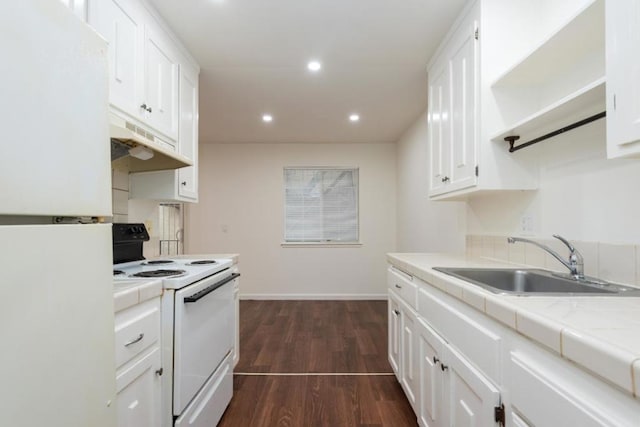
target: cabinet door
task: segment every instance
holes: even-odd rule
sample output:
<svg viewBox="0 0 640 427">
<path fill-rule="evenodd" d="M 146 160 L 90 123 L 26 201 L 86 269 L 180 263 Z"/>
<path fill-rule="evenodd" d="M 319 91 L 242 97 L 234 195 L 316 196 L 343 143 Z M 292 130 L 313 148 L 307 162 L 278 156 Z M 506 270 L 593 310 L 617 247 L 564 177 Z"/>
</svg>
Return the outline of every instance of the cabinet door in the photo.
<svg viewBox="0 0 640 427">
<path fill-rule="evenodd" d="M 442 350 L 445 344 L 444 340 L 430 327 L 419 318 L 418 323 L 419 371 L 419 394 L 418 417 L 419 422 L 422 427 L 444 427 L 444 420 L 442 404 L 444 375 L 439 364 L 441 357 Z"/>
<path fill-rule="evenodd" d="M 449 160 L 451 139 L 450 124 L 450 77 L 448 64 L 443 64 L 443 66 L 435 67 L 433 72 L 429 74 L 429 106 L 428 119 L 429 151 L 431 167 L 430 183 L 429 185 L 430 195 L 435 195 L 445 192 L 446 183 L 450 180 L 449 165 Z"/>
<path fill-rule="evenodd" d="M 109 99 L 112 106 L 136 118 L 141 118 L 143 98 L 142 93 L 143 84 L 142 71 L 142 58 L 143 16 L 128 0 L 91 0 L 88 19 L 90 25 L 109 42 L 108 52 L 109 74 Z"/>
<path fill-rule="evenodd" d="M 614 158 L 628 156 L 640 156 L 640 58 L 637 54 L 640 43 L 640 3 L 636 0 L 618 0 L 605 2 L 606 12 L 606 70 L 607 82 L 606 86 L 607 96 L 607 153 L 609 158 Z"/>
<path fill-rule="evenodd" d="M 478 43 L 474 36 L 478 25 L 474 19 L 462 25 L 455 38 L 449 60 L 450 78 L 451 113 L 451 133 L 450 178 L 447 191 L 452 191 L 475 185 L 477 181 L 475 171 L 476 162 L 477 128 L 478 107 L 477 102 L 478 72 Z"/>
<path fill-rule="evenodd" d="M 445 400 L 448 406 L 448 415 L 449 419 L 446 425 L 455 426 L 493 426 L 497 425 L 494 419 L 494 408 L 500 405 L 500 394 L 498 389 L 490 382 L 461 355 L 450 346 L 444 346 L 442 362 L 446 377 L 445 384 Z"/>
<path fill-rule="evenodd" d="M 399 304 L 397 300 L 390 291 L 388 301 L 388 356 L 389 362 L 397 378 L 399 379 L 400 372 L 400 363 L 401 339 L 401 323 L 400 318 L 401 314 Z"/>
<path fill-rule="evenodd" d="M 401 351 L 400 355 L 401 361 L 400 376 L 401 380 L 401 384 L 412 407 L 416 410 L 417 406 L 417 393 L 419 389 L 419 375 L 417 335 L 417 328 L 418 326 L 416 317 L 406 305 L 401 302 L 401 316 Z"/>
<path fill-rule="evenodd" d="M 180 105 L 179 128 L 179 153 L 194 161 L 194 166 L 187 167 L 178 169 L 178 192 L 179 196 L 195 200 L 198 198 L 198 182 L 197 169 L 198 147 L 198 72 L 185 66 L 180 66 L 180 84 L 179 91 Z"/>
<path fill-rule="evenodd" d="M 147 108 L 146 120 L 150 125 L 170 138 L 176 141 L 178 131 L 177 124 L 178 102 L 178 64 L 172 51 L 171 46 L 165 35 L 148 24 L 145 28 L 144 46 L 145 50 L 145 104 Z"/>
<path fill-rule="evenodd" d="M 117 408 L 117 427 L 156 427 L 160 425 L 159 416 L 161 412 L 160 404 L 161 382 L 157 372 L 161 365 L 161 357 L 159 348 L 155 347 L 141 359 L 129 367 L 120 371 L 116 379 L 118 391 L 116 400 Z"/>
</svg>

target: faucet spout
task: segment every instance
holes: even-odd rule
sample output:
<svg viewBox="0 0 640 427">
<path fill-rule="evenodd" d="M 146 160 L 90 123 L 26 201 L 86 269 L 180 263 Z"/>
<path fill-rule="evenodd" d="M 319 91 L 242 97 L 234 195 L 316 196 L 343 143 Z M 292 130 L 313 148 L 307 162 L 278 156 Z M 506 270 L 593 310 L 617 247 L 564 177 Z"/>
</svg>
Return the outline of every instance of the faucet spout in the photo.
<svg viewBox="0 0 640 427">
<path fill-rule="evenodd" d="M 518 242 L 520 242 L 532 244 L 540 248 L 554 257 L 567 268 L 569 269 L 571 275 L 576 279 L 584 279 L 584 263 L 583 258 L 579 251 L 566 239 L 558 235 L 554 235 L 552 236 L 563 242 L 568 248 L 570 252 L 568 260 L 566 260 L 556 252 L 547 246 L 529 239 L 517 237 L 508 237 L 508 243 L 512 244 Z"/>
</svg>

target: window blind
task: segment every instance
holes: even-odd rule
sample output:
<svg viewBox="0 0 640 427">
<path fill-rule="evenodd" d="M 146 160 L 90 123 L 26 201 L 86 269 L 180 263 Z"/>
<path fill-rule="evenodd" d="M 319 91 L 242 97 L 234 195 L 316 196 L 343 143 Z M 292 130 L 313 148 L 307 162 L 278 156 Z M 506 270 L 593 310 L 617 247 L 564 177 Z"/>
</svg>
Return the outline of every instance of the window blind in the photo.
<svg viewBox="0 0 640 427">
<path fill-rule="evenodd" d="M 286 242 L 357 242 L 359 238 L 358 213 L 358 169 L 326 168 L 284 168 L 285 201 L 285 234 L 284 238 Z"/>
</svg>

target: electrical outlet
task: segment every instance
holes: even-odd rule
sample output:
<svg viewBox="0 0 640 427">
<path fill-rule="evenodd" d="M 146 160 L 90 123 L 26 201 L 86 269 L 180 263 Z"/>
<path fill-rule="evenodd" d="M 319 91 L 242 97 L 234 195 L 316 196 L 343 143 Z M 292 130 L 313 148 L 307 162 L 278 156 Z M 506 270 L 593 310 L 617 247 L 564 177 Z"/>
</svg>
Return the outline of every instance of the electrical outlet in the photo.
<svg viewBox="0 0 640 427">
<path fill-rule="evenodd" d="M 534 222 L 533 217 L 531 214 L 527 213 L 520 218 L 520 231 L 524 233 L 529 233 L 533 232 L 534 226 Z"/>
</svg>

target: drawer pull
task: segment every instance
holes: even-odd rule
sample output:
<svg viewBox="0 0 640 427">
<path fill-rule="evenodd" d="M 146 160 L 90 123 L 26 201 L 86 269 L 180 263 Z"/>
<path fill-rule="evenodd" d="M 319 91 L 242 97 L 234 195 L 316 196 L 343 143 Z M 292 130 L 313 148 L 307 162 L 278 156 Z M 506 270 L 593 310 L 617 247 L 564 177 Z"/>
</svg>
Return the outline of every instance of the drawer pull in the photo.
<svg viewBox="0 0 640 427">
<path fill-rule="evenodd" d="M 140 333 L 138 337 L 132 340 L 127 343 L 124 344 L 125 347 L 127 347 L 136 343 L 140 342 L 144 337 L 144 333 Z"/>
<path fill-rule="evenodd" d="M 398 289 L 402 289 L 402 286 L 398 284 L 395 284 L 395 287 Z"/>
</svg>

